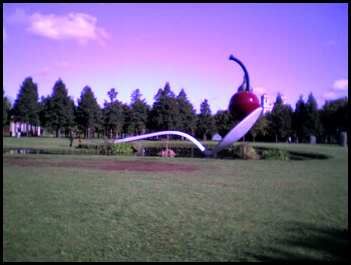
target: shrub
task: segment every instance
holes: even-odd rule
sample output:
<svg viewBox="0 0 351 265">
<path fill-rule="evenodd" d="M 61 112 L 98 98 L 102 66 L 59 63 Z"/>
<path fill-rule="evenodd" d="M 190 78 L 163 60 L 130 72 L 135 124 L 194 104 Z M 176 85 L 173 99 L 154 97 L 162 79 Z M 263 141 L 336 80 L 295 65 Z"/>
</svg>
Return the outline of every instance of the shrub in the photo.
<svg viewBox="0 0 351 265">
<path fill-rule="evenodd" d="M 89 144 L 80 144 L 76 147 L 79 149 L 91 149 L 89 150 L 93 149 L 97 149 L 98 147 L 97 145 Z"/>
<path fill-rule="evenodd" d="M 270 149 L 268 150 L 264 150 L 262 153 L 262 159 L 273 160 L 289 160 L 289 153 L 287 151 L 278 149 Z"/>
<path fill-rule="evenodd" d="M 133 154 L 133 146 L 131 144 L 125 143 L 122 143 L 118 144 L 111 144 L 111 154 L 114 155 L 119 154 L 128 155 Z"/>
<path fill-rule="evenodd" d="M 234 158 L 244 159 L 246 160 L 255 159 L 259 159 L 259 156 L 256 151 L 253 147 L 246 143 L 244 143 L 242 144 L 233 146 L 230 150 L 230 152 Z"/>
<path fill-rule="evenodd" d="M 116 155 L 118 154 L 129 155 L 133 153 L 133 148 L 131 144 L 126 143 L 114 144 L 107 142 L 105 142 L 105 143 L 97 145 L 93 144 L 80 144 L 76 147 L 79 149 L 84 149 L 91 150 L 91 152 L 95 151 L 96 154 L 107 155 Z"/>
</svg>

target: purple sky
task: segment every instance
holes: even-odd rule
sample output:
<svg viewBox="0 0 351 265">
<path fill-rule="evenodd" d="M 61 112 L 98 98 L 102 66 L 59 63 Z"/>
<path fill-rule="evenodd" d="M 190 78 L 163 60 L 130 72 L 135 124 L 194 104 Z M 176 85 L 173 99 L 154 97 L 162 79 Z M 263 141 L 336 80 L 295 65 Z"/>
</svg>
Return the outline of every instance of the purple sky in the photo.
<svg viewBox="0 0 351 265">
<path fill-rule="evenodd" d="M 5 94 L 14 100 L 24 79 L 30 75 L 38 85 L 39 96 L 49 95 L 56 80 L 61 77 L 67 87 L 70 95 L 76 100 L 86 84 L 93 89 L 100 105 L 108 99 L 107 92 L 110 88 L 117 88 L 119 100 L 129 103 L 132 91 L 139 87 L 148 104 L 152 104 L 154 95 L 168 81 L 177 95 L 182 87 L 198 112 L 201 100 L 208 99 L 213 112 L 227 108 L 230 98 L 242 81 L 243 73 L 239 66 L 228 60 L 229 55 L 233 54 L 245 64 L 249 72 L 252 86 L 258 97 L 265 92 L 274 100 L 279 90 L 285 96 L 286 102 L 293 106 L 301 94 L 306 98 L 311 91 L 321 107 L 325 99 L 334 99 L 348 94 L 348 4 L 342 4 L 3 4 L 3 69 Z"/>
</svg>

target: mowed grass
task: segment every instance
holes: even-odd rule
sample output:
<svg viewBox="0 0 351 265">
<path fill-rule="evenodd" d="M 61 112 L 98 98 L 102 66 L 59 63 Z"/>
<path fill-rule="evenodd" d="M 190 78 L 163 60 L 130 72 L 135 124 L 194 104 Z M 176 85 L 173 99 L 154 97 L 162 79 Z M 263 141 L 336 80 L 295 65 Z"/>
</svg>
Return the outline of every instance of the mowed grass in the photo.
<svg viewBox="0 0 351 265">
<path fill-rule="evenodd" d="M 345 260 L 349 259 L 348 214 L 348 154 L 346 149 L 339 146 L 258 144 L 264 146 L 284 148 L 290 150 L 326 154 L 333 157 L 326 160 L 281 161 L 267 160 L 252 161 L 184 158 L 165 159 L 153 157 L 125 157 L 58 155 L 4 155 L 3 178 L 3 261 L 255 261 L 297 259 L 316 260 Z M 20 160 L 24 157 L 61 162 L 103 160 L 122 161 L 172 163 L 197 167 L 196 171 L 188 172 L 177 171 L 159 172 L 125 170 L 121 171 L 111 171 L 87 168 L 61 167 L 43 167 L 33 162 L 32 166 L 23 167 L 9 162 Z"/>
<path fill-rule="evenodd" d="M 18 138 L 12 137 L 3 137 L 3 146 L 7 148 L 26 148 L 47 149 L 51 149 L 60 150 L 71 149 L 77 147 L 79 143 L 78 139 L 74 139 L 72 148 L 69 147 L 70 142 L 69 138 L 62 138 L 40 137 L 22 137 Z M 105 141 L 102 139 L 90 139 L 92 140 L 81 139 L 81 143 L 90 143 L 95 144 L 102 143 Z"/>
</svg>

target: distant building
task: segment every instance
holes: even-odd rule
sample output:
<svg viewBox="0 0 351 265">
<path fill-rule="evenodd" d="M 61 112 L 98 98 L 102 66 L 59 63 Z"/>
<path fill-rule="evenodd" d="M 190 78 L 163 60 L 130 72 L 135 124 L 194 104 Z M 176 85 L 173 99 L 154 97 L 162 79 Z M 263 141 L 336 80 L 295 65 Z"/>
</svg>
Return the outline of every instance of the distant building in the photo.
<svg viewBox="0 0 351 265">
<path fill-rule="evenodd" d="M 273 108 L 274 103 L 272 99 L 266 94 L 262 94 L 264 95 L 261 95 L 261 107 L 263 108 L 263 112 L 264 114 L 268 112 L 271 112 Z"/>
<path fill-rule="evenodd" d="M 26 136 L 24 135 L 33 136 L 39 136 L 43 133 L 43 129 L 39 126 L 32 125 L 28 123 L 18 122 L 11 121 L 10 124 L 10 134 L 12 137 L 21 136 Z"/>
<path fill-rule="evenodd" d="M 217 133 L 213 135 L 212 140 L 213 141 L 221 141 L 222 139 L 221 135 Z"/>
</svg>

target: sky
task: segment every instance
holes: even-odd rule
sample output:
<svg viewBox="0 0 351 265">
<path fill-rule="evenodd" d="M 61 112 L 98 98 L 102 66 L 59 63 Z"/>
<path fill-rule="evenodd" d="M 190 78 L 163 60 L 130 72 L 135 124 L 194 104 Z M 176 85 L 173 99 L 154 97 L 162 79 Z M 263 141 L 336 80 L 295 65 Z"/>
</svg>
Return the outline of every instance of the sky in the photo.
<svg viewBox="0 0 351 265">
<path fill-rule="evenodd" d="M 151 105 L 158 90 L 168 82 L 177 96 L 182 87 L 198 112 L 203 99 L 208 99 L 212 112 L 227 109 L 231 97 L 243 81 L 243 72 L 239 65 L 228 59 L 231 53 L 242 61 L 248 70 L 254 93 L 259 97 L 265 92 L 274 102 L 278 92 L 282 93 L 286 103 L 294 107 L 301 94 L 306 101 L 309 93 L 313 93 L 320 108 L 326 100 L 347 96 L 348 90 L 348 4 L 237 4 L 233 3 L 221 4 L 188 4 L 184 3 L 162 4 L 67 4 L 3 4 L 3 87 L 6 95 L 14 102 L 24 78 L 31 76 L 38 87 L 39 97 L 50 95 L 55 82 L 61 77 L 67 88 L 69 94 L 76 102 L 86 84 L 92 88 L 101 107 L 108 98 L 107 93 L 112 87 L 118 91 L 117 99 L 129 104 L 132 91 L 139 88 L 147 103 Z"/>
</svg>

